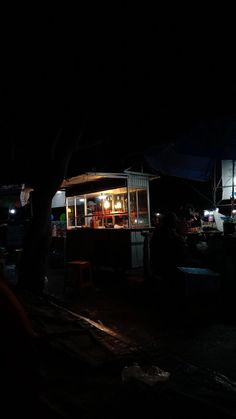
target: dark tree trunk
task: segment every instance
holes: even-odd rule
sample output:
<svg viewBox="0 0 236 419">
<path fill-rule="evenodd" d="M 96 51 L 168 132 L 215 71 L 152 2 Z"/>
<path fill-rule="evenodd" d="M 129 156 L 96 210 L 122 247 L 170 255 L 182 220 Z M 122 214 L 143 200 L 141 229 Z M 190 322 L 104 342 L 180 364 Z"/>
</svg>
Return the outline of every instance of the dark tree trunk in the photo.
<svg viewBox="0 0 236 419">
<path fill-rule="evenodd" d="M 47 268 L 47 259 L 50 245 L 51 229 L 50 213 L 51 211 L 51 203 L 52 197 L 49 190 L 44 190 L 41 188 L 35 188 L 32 200 L 32 206 L 33 216 L 28 226 L 26 224 L 26 234 L 21 259 L 19 264 L 18 279 L 19 286 L 37 292 L 43 292 Z"/>
<path fill-rule="evenodd" d="M 53 197 L 61 185 L 67 169 L 72 153 L 78 145 L 80 137 L 76 139 L 75 137 L 70 140 L 60 133 L 48 151 L 47 160 L 45 156 L 40 160 L 45 164 L 41 164 L 38 172 L 41 175 L 33 178 L 32 185 L 34 190 L 32 193 L 32 219 L 26 229 L 27 230 L 18 269 L 18 281 L 19 287 L 38 293 L 43 292 L 47 270 L 47 263 L 50 246 L 51 236 L 51 203 Z"/>
</svg>

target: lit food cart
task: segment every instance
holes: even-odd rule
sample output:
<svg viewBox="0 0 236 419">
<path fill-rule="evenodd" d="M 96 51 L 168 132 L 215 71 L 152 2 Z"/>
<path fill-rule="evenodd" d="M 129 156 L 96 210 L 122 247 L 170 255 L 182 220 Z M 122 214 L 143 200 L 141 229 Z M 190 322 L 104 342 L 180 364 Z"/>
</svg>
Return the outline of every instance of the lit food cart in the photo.
<svg viewBox="0 0 236 419">
<path fill-rule="evenodd" d="M 88 259 L 96 266 L 126 269 L 139 267 L 143 267 L 143 258 L 144 232 L 148 232 L 151 228 L 150 217 L 149 180 L 157 178 L 149 174 L 126 171 L 122 173 L 87 173 L 65 180 L 62 185 L 66 195 L 66 221 L 67 225 L 66 242 L 66 257 L 67 261 L 75 259 Z"/>
</svg>

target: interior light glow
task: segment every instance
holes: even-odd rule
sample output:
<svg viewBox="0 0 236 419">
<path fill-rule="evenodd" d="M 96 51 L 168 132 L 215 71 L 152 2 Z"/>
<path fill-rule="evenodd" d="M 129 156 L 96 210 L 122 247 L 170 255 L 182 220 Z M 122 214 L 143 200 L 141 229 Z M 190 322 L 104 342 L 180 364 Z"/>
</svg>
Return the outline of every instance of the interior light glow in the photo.
<svg viewBox="0 0 236 419">
<path fill-rule="evenodd" d="M 104 208 L 106 209 L 110 208 L 110 202 L 107 200 L 105 200 L 104 203 Z"/>
<path fill-rule="evenodd" d="M 98 196 L 98 199 L 103 200 L 105 200 L 106 199 L 106 195 L 102 194 Z"/>
<path fill-rule="evenodd" d="M 115 209 L 121 209 L 122 207 L 121 201 L 117 201 L 119 202 L 116 202 L 115 206 L 114 204 Z"/>
</svg>

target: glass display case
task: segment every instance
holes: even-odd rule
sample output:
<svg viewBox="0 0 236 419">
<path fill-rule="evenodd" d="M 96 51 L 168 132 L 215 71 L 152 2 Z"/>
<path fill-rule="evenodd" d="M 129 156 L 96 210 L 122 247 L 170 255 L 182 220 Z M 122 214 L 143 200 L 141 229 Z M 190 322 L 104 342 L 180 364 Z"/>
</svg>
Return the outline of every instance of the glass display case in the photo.
<svg viewBox="0 0 236 419">
<path fill-rule="evenodd" d="M 157 177 L 148 174 L 131 172 L 123 173 L 87 173 L 64 181 L 62 186 L 66 192 L 66 219 L 67 223 L 66 260 L 71 260 L 79 258 L 91 261 L 94 266 L 116 267 L 125 269 L 143 266 L 144 231 L 151 230 L 149 192 L 149 179 Z"/>
<path fill-rule="evenodd" d="M 91 228 L 127 228 L 150 227 L 149 196 L 149 179 L 147 175 L 141 177 L 142 181 L 135 185 L 135 175 L 130 176 L 122 177 L 126 182 L 126 185 L 107 189 L 98 187 L 102 185 L 94 185 L 94 189 L 90 192 L 85 189 L 85 193 L 66 197 L 67 229 L 84 227 Z M 67 194 L 71 195 L 71 191 L 67 191 Z M 88 185 L 88 190 L 91 188 Z"/>
</svg>

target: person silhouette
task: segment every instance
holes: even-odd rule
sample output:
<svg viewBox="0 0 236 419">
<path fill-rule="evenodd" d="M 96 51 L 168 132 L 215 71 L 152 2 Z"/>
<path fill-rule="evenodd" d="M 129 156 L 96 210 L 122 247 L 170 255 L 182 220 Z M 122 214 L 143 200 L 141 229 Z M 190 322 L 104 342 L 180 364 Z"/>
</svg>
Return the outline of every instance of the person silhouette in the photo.
<svg viewBox="0 0 236 419">
<path fill-rule="evenodd" d="M 178 219 L 175 213 L 170 212 L 162 216 L 160 223 L 157 224 L 150 241 L 150 262 L 153 273 L 162 276 L 168 276 L 173 275 L 176 271 L 177 266 L 183 265 L 187 259 L 188 255 L 188 247 L 184 235 L 180 234 L 178 230 Z"/>
</svg>

